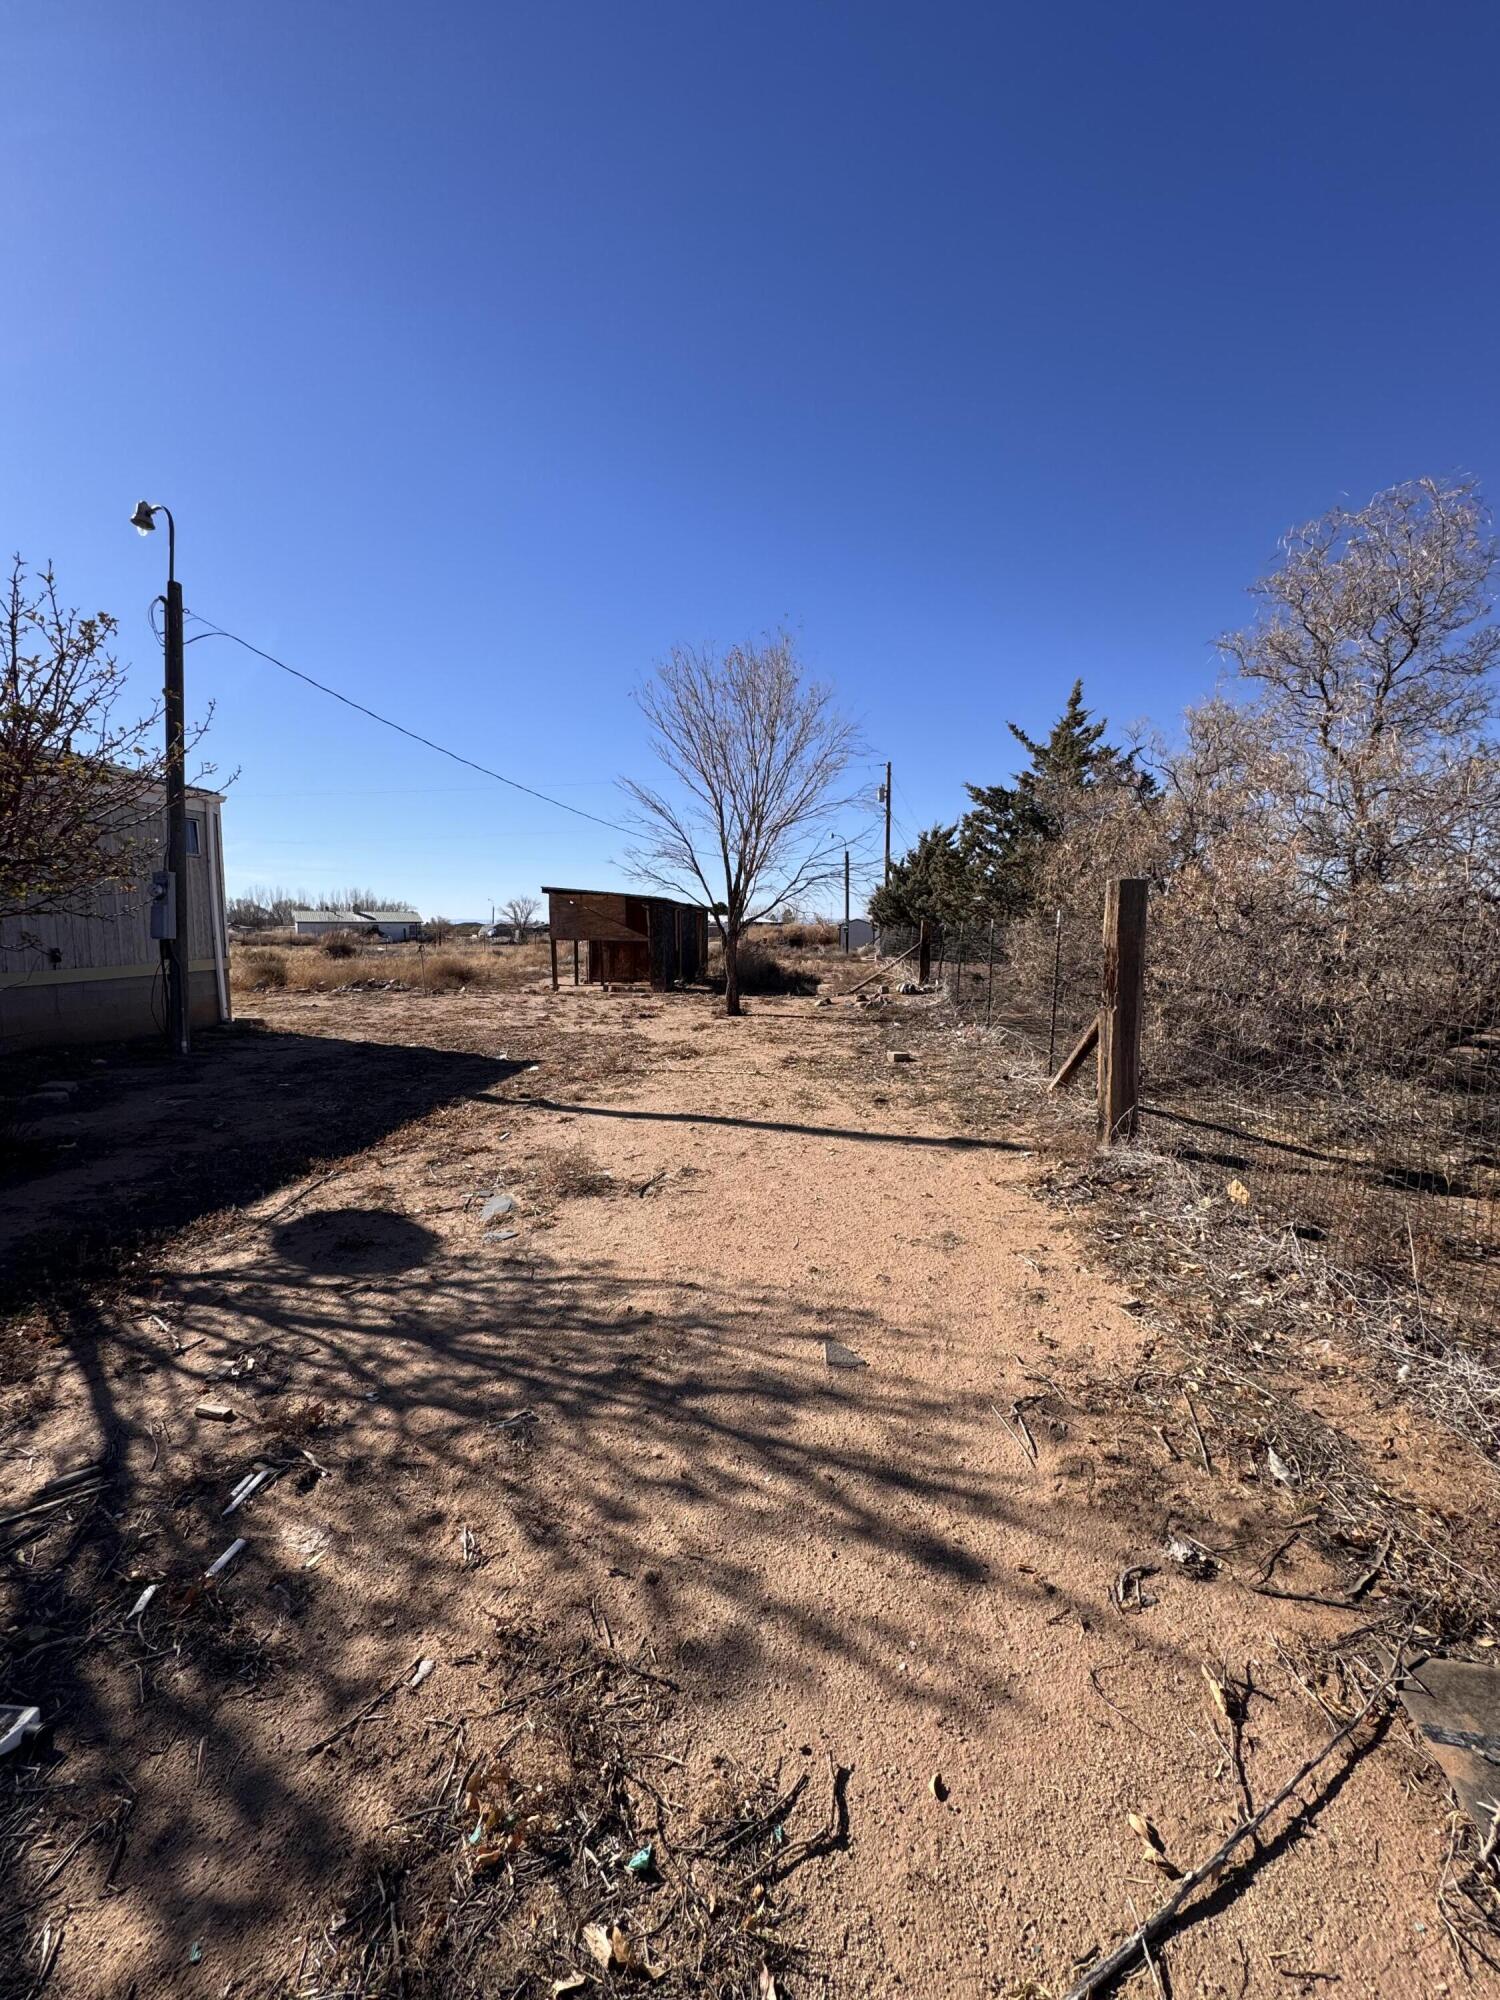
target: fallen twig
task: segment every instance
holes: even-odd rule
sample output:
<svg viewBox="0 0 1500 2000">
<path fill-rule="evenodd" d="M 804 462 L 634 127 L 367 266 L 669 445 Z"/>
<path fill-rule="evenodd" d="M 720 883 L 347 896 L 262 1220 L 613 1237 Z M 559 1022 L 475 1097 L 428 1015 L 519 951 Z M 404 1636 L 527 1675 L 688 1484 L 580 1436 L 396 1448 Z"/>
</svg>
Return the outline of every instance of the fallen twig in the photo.
<svg viewBox="0 0 1500 2000">
<path fill-rule="evenodd" d="M 1090 1969 L 1069 1990 L 1064 2000 L 1090 2000 L 1149 1954 L 1149 1947 L 1166 1931 L 1193 1893 L 1218 1873 L 1237 1847 L 1257 1832 L 1267 1819 L 1341 1746 L 1381 1700 L 1389 1698 L 1400 1679 L 1403 1644 L 1398 1649 L 1391 1673 L 1374 1687 L 1358 1711 L 1324 1744 L 1262 1808 L 1242 1820 L 1212 1856 L 1184 1875 L 1171 1896 L 1131 1934 L 1121 1946 Z"/>
<path fill-rule="evenodd" d="M 1182 1394 L 1201 1457 L 1205 1472 L 1212 1474 L 1212 1464 L 1202 1429 L 1188 1388 L 1184 1383 Z"/>
<path fill-rule="evenodd" d="M 369 1717 L 381 1703 L 410 1683 L 413 1672 L 420 1666 L 420 1660 L 416 1660 L 393 1681 L 381 1690 L 354 1715 L 324 1737 L 305 1747 L 305 1754 L 311 1758 L 331 1746 Z"/>
<path fill-rule="evenodd" d="M 1020 1401 L 1012 1401 L 1009 1420 L 994 1402 L 989 1406 L 1005 1432 L 1034 1466 L 1038 1460 L 1038 1452 L 1035 1440 L 1025 1422 Z"/>
</svg>

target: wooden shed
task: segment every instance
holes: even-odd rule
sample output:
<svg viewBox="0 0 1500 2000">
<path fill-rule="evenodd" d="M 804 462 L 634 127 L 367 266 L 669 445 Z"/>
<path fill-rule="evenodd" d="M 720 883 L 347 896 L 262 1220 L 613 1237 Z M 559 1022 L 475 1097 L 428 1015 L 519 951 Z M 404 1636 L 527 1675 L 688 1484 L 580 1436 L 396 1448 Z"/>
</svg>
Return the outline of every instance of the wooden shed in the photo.
<svg viewBox="0 0 1500 2000">
<path fill-rule="evenodd" d="M 558 942 L 573 944 L 573 983 L 647 983 L 660 989 L 703 980 L 707 967 L 707 910 L 670 899 L 542 885 L 548 899 L 552 986 L 558 988 Z M 586 946 L 586 973 L 581 973 L 580 946 Z"/>
</svg>

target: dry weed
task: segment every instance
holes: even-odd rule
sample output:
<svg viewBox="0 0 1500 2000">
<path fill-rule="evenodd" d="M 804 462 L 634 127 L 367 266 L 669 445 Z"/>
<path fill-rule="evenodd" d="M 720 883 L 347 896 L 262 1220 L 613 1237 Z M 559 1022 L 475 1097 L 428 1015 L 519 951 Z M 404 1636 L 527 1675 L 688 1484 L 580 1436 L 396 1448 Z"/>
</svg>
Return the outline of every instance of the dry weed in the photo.
<svg viewBox="0 0 1500 2000">
<path fill-rule="evenodd" d="M 527 1180 L 541 1206 L 553 1206 L 570 1199 L 606 1196 L 618 1191 L 614 1176 L 599 1167 L 583 1145 L 540 1147 L 527 1165 Z"/>
</svg>

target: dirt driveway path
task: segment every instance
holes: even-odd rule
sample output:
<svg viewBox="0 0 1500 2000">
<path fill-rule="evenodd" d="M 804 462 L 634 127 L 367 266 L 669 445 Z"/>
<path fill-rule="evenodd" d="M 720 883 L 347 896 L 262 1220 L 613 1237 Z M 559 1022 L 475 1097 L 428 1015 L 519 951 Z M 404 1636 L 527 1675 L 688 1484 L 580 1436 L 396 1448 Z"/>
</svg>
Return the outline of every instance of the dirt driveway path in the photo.
<svg viewBox="0 0 1500 2000">
<path fill-rule="evenodd" d="M 848 1768 L 849 1843 L 796 1875 L 792 1932 L 815 1953 L 803 1986 L 848 1995 L 1053 1995 L 1165 1893 L 1126 1819 L 1144 1813 L 1184 1867 L 1209 1854 L 1246 1806 L 1203 1673 L 1251 1675 L 1244 1782 L 1263 1799 L 1330 1731 L 1278 1657 L 1277 1638 L 1338 1628 L 1339 1615 L 1251 1597 L 1228 1577 L 1194 1583 L 1160 1554 L 1175 1521 L 1230 1553 L 1273 1539 L 1291 1504 L 1178 1463 L 1149 1467 L 1111 1421 L 1111 1400 L 1150 1359 L 1151 1331 L 1028 1188 L 1029 1156 L 1011 1135 L 976 1141 L 919 1104 L 867 1017 L 789 1000 L 725 1022 L 704 1002 L 581 995 L 444 1003 L 470 1045 L 541 1062 L 378 1142 L 331 1179 L 285 1188 L 159 1263 L 145 1314 L 74 1334 L 34 1415 L 23 1485 L 80 1456 L 80 1401 L 129 1464 L 129 1584 L 217 1552 L 235 1526 L 248 1540 L 233 1588 L 260 1635 L 261 1667 L 155 1664 L 139 1683 L 77 1664 L 78 1775 L 125 1774 L 136 1793 L 128 1846 L 108 1895 L 81 1870 L 53 1991 L 82 1994 L 314 1991 L 291 1982 L 359 1850 L 385 1835 L 441 1756 L 435 1723 L 482 1715 L 495 1632 L 608 1633 L 621 1649 L 647 1645 L 684 1696 L 675 1783 L 718 1754 L 825 1792 L 829 1765 Z M 1168 1950 L 1177 1995 L 1440 1994 L 1453 1973 L 1431 1906 L 1443 1828 L 1406 1752 L 1392 1739 L 1365 1756 Z M 252 1440 L 300 1417 L 326 1476 L 300 1496 L 286 1480 L 223 1525 L 211 1494 L 251 1462 Z M 382 1040 L 416 1032 L 374 996 L 281 1002 L 277 1028 Z M 303 1754 L 421 1655 L 437 1663 L 425 1692 L 331 1759 Z M 1153 1565 L 1142 1611 L 1118 1611 L 1111 1586 L 1129 1564 Z M 1028 1395 L 1036 1464 L 994 1414 Z M 193 1416 L 210 1394 L 239 1411 L 229 1425 Z M 479 1202 L 498 1189 L 518 1205 L 483 1222 Z M 828 1339 L 865 1365 L 829 1366 Z"/>
</svg>

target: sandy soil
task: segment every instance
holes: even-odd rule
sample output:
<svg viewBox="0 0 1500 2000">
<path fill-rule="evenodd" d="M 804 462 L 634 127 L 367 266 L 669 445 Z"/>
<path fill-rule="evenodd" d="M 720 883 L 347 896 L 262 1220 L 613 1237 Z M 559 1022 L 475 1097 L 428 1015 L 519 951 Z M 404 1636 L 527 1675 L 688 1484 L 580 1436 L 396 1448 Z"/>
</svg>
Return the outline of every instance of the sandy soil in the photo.
<svg viewBox="0 0 1500 2000">
<path fill-rule="evenodd" d="M 10 1898 L 32 1898 L 23 1949 L 32 1978 L 45 1919 L 59 1938 L 51 1995 L 296 1993 L 307 1949 L 346 1897 L 360 1855 L 431 1793 L 458 1719 L 481 1746 L 503 1636 L 647 1645 L 680 1691 L 673 1782 L 690 1788 L 714 1754 L 782 1778 L 848 1767 L 849 1844 L 797 1873 L 791 1921 L 813 1958 L 793 1993 L 1053 1996 L 1167 1890 L 1126 1819 L 1143 1813 L 1181 1866 L 1206 1857 L 1246 1808 L 1203 1672 L 1251 1678 L 1244 1774 L 1259 1801 L 1330 1733 L 1282 1653 L 1362 1618 L 1253 1596 L 1231 1578 L 1287 1531 L 1296 1503 L 1239 1470 L 1154 1457 L 1111 1414 L 1154 1351 L 1151 1327 L 1032 1191 L 1024 1135 L 967 1133 L 924 1093 L 920 1067 L 887 1062 L 888 1023 L 848 1007 L 765 1001 L 730 1023 L 704 998 L 583 992 L 403 1002 L 398 995 L 300 996 L 258 1006 L 274 1033 L 221 1046 L 183 1090 L 233 1102 L 243 1201 L 193 1223 L 193 1189 L 179 1190 L 183 1233 L 116 1290 L 52 1294 L 18 1319 L 29 1362 L 7 1397 L 5 1504 L 102 1449 L 116 1452 L 108 1558 L 87 1574 L 87 1605 L 120 1610 L 150 1581 L 189 1580 L 239 1532 L 248 1542 L 219 1592 L 235 1616 L 219 1650 L 178 1640 L 181 1596 L 144 1614 L 133 1656 L 47 1644 L 84 1602 L 83 1570 L 19 1578 L 8 1697 L 61 1707 L 53 1773 L 76 1781 L 79 1831 L 108 1820 L 49 1889 L 35 1887 L 66 1841 L 8 1872 Z M 1397 1730 L 1385 1731 L 1169 1944 L 1165 1972 L 1179 1996 L 1428 1995 L 1462 1988 L 1432 1903 L 1446 1843 L 1443 1795 Z M 89 1166 L 87 1091 L 71 1113 L 84 1154 L 33 1185 L 25 1219 L 154 1198 L 130 1177 L 151 1121 L 141 1098 L 131 1162 Z M 327 1476 L 285 1477 L 225 1522 L 227 1490 L 273 1439 L 306 1442 Z M 323 1076 L 325 1139 L 357 1115 L 359 1145 L 332 1172 L 287 1106 Z M 305 1752 L 425 1655 L 435 1670 L 327 1756 Z M 1160 1553 L 1180 1525 L 1224 1556 L 1216 1580 L 1193 1582 Z M 1156 1565 L 1139 1612 L 1117 1610 L 1111 1586 L 1129 1564 Z M 1035 1465 L 994 1412 L 1029 1394 Z M 424 1099 L 419 1042 L 450 1066 Z M 518 1205 L 484 1224 L 478 1204 L 499 1187 Z M 853 1349 L 865 1367 L 830 1367 L 825 1339 Z M 233 1407 L 228 1424 L 194 1416 L 205 1396 Z"/>
</svg>

